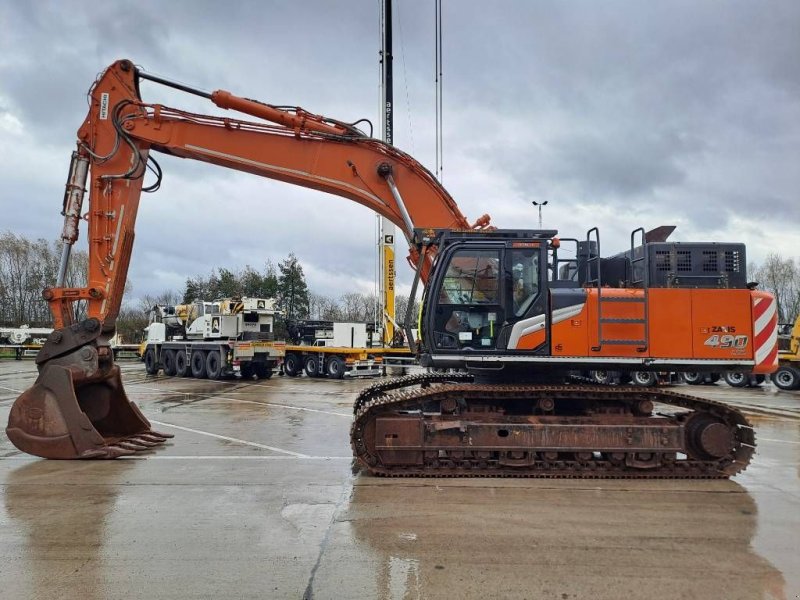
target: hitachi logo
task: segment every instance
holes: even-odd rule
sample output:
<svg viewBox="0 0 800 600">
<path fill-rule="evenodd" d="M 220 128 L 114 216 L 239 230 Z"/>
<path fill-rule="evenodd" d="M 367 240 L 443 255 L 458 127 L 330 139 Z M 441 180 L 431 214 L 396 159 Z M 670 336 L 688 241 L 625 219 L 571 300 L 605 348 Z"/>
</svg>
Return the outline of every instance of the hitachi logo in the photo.
<svg viewBox="0 0 800 600">
<path fill-rule="evenodd" d="M 102 93 L 100 101 L 100 107 L 99 120 L 107 120 L 108 116 L 109 93 Z"/>
</svg>

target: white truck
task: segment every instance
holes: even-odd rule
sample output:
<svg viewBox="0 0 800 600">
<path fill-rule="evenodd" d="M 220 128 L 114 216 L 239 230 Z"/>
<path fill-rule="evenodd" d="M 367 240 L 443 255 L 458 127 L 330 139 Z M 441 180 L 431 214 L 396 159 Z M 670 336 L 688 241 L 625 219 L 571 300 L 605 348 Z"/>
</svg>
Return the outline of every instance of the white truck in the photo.
<svg viewBox="0 0 800 600">
<path fill-rule="evenodd" d="M 276 313 L 274 300 L 259 298 L 224 299 L 211 302 L 197 301 L 191 304 L 170 306 L 158 305 L 151 310 L 142 355 L 147 374 L 157 374 L 161 369 L 168 376 L 219 379 L 239 374 L 246 379 L 256 376 L 260 379 L 269 379 L 283 361 L 285 344 L 274 340 L 274 317 Z"/>
</svg>

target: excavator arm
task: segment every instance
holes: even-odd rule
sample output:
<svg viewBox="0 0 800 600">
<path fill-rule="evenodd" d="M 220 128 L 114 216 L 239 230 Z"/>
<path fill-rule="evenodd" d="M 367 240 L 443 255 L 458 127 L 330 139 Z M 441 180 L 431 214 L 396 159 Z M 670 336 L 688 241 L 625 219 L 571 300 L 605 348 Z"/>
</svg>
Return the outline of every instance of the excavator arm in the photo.
<svg viewBox="0 0 800 600">
<path fill-rule="evenodd" d="M 161 153 L 206 162 L 346 197 L 388 218 L 400 228 L 410 245 L 409 261 L 418 269 L 418 277 L 425 282 L 436 251 L 414 240 L 414 228 L 482 229 L 489 226 L 488 214 L 470 225 L 446 190 L 422 164 L 396 148 L 366 135 L 353 125 L 309 113 L 299 108 L 280 108 L 220 91 L 209 94 L 141 72 L 130 60 L 119 60 L 103 72 L 91 88 L 89 113 L 78 131 L 77 150 L 73 153 L 63 204 L 63 248 L 56 286 L 43 291 L 53 314 L 55 330 L 36 358 L 40 374 L 35 384 L 18 398 L 11 410 L 6 434 L 24 452 L 48 458 L 113 458 L 147 448 L 172 436 L 153 431 L 148 421 L 127 398 L 108 342 L 114 333 L 134 243 L 135 224 L 141 193 L 158 189 L 162 171 L 152 154 Z M 138 89 L 143 78 L 206 98 L 219 107 L 260 119 L 256 121 L 191 113 L 160 105 L 143 103 Z M 64 285 L 72 245 L 76 242 L 81 219 L 88 221 L 89 268 L 87 286 L 67 289 Z M 74 306 L 79 300 L 87 303 L 88 319 L 75 323 Z M 142 186 L 148 169 L 157 176 L 154 185 Z M 84 213 L 84 195 L 89 190 L 88 209 Z"/>
<path fill-rule="evenodd" d="M 410 156 L 392 146 L 367 136 L 353 126 L 314 115 L 300 109 L 282 109 L 220 91 L 208 94 L 181 85 L 177 88 L 206 97 L 220 108 L 238 111 L 263 120 L 247 121 L 230 118 L 195 114 L 160 105 L 142 103 L 139 94 L 139 79 L 147 78 L 175 87 L 171 82 L 139 72 L 130 61 L 120 60 L 108 68 L 91 89 L 89 114 L 78 132 L 78 149 L 74 156 L 65 199 L 65 223 L 62 235 L 66 253 L 77 238 L 77 224 L 81 217 L 84 176 L 89 190 L 89 210 L 85 215 L 89 233 L 89 280 L 86 288 L 66 289 L 59 285 L 47 291 L 57 328 L 71 324 L 71 304 L 77 300 L 87 300 L 89 316 L 110 324 L 118 314 L 133 243 L 136 216 L 147 165 L 160 177 L 160 170 L 150 153 L 158 152 L 201 161 L 278 180 L 348 198 L 386 217 L 400 228 L 410 245 L 410 261 L 416 266 L 417 248 L 413 241 L 413 228 L 469 229 L 470 225 L 448 193 L 428 170 Z M 485 214 L 473 227 L 485 227 L 490 220 Z"/>
</svg>

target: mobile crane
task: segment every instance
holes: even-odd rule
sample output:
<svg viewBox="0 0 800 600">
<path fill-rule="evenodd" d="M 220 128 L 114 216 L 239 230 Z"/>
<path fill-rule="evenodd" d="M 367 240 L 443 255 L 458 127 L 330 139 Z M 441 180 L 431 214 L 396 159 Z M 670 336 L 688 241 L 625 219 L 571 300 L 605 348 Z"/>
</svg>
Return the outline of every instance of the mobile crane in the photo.
<svg viewBox="0 0 800 600">
<path fill-rule="evenodd" d="M 214 302 L 196 301 L 190 304 L 174 305 L 156 305 L 151 309 L 146 341 L 142 345 L 142 357 L 148 374 L 155 375 L 162 369 L 165 376 L 172 376 L 217 379 L 239 373 L 245 380 L 257 375 L 261 380 L 270 378 L 284 356 L 284 343 L 274 341 L 274 328 L 275 302 L 271 298 L 222 298 Z"/>
<path fill-rule="evenodd" d="M 126 397 L 108 342 L 114 330 L 132 250 L 135 220 L 141 191 L 155 191 L 162 174 L 150 151 L 198 160 L 339 195 L 361 204 L 395 222 L 408 241 L 415 274 L 412 295 L 422 281 L 426 286 L 418 322 L 421 365 L 460 372 L 433 372 L 382 382 L 365 389 L 356 400 L 350 441 L 357 461 L 371 473 L 385 475 L 478 475 L 576 477 L 729 477 L 746 467 L 754 450 L 754 432 L 741 412 L 717 403 L 655 388 L 613 387 L 565 381 L 574 370 L 609 369 L 773 372 L 777 365 L 775 301 L 770 294 L 752 289 L 746 280 L 744 247 L 739 244 L 683 244 L 649 240 L 642 228 L 632 234 L 630 251 L 608 259 L 601 258 L 599 230 L 592 228 L 584 240 L 559 240 L 554 230 L 490 229 L 487 214 L 471 225 L 436 178 L 412 157 L 363 133 L 356 125 L 314 115 L 299 108 L 280 108 L 219 91 L 210 94 L 145 73 L 124 59 L 108 67 L 91 87 L 89 113 L 78 132 L 64 200 L 64 250 L 56 286 L 45 291 L 56 327 L 37 357 L 40 377 L 12 406 L 6 434 L 20 450 L 48 458 L 114 458 L 165 441 Z M 260 122 L 195 114 L 140 100 L 140 80 L 164 84 L 208 99 L 218 106 L 259 118 Z M 85 288 L 63 287 L 70 246 L 76 241 L 87 179 L 90 193 L 88 210 L 89 276 Z M 89 319 L 73 324 L 71 306 L 77 300 L 87 301 Z M 558 252 L 562 243 L 575 243 L 577 256 L 566 260 Z M 143 177 L 149 165 L 159 180 L 143 189 Z"/>
</svg>

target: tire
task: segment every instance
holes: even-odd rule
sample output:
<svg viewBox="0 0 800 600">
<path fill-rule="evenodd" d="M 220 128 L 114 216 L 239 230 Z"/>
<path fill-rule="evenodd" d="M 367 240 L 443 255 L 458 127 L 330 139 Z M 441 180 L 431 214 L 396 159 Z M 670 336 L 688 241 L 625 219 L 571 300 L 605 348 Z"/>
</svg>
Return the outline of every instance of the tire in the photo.
<svg viewBox="0 0 800 600">
<path fill-rule="evenodd" d="M 173 350 L 167 350 L 162 353 L 163 370 L 165 375 L 170 376 L 176 376 L 176 352 Z"/>
<path fill-rule="evenodd" d="M 181 377 L 186 377 L 191 376 L 191 372 L 188 358 L 184 350 L 178 350 L 175 355 L 175 360 L 176 376 Z"/>
<path fill-rule="evenodd" d="M 773 382 L 779 389 L 788 391 L 792 390 L 796 390 L 800 388 L 800 369 L 790 365 L 781 365 L 777 371 L 771 376 Z"/>
<path fill-rule="evenodd" d="M 704 382 L 704 377 L 703 373 L 697 372 L 683 372 L 682 376 L 685 382 L 690 385 L 700 385 Z"/>
<path fill-rule="evenodd" d="M 298 376 L 302 370 L 300 357 L 297 354 L 291 353 L 285 356 L 283 364 L 283 368 L 284 372 L 287 376 L 294 377 Z"/>
<path fill-rule="evenodd" d="M 213 380 L 217 380 L 221 378 L 223 369 L 223 366 L 219 351 L 215 350 L 207 352 L 206 361 L 206 374 L 209 379 Z"/>
<path fill-rule="evenodd" d="M 728 385 L 735 388 L 743 388 L 749 385 L 749 376 L 747 373 L 737 372 L 726 372 L 723 376 L 723 378 Z"/>
<path fill-rule="evenodd" d="M 193 378 L 203 379 L 207 377 L 206 364 L 206 356 L 204 351 L 196 350 L 191 353 L 190 365 L 191 373 Z"/>
<path fill-rule="evenodd" d="M 255 363 L 253 366 L 255 373 L 260 380 L 266 380 L 272 377 L 273 372 L 271 367 L 265 363 Z"/>
<path fill-rule="evenodd" d="M 657 385 L 658 379 L 656 373 L 648 371 L 635 371 L 631 373 L 632 384 L 639 387 L 651 387 Z"/>
<path fill-rule="evenodd" d="M 305 358 L 304 369 L 307 376 L 312 377 L 318 377 L 318 372 L 319 360 L 316 356 L 312 355 Z"/>
<path fill-rule="evenodd" d="M 157 375 L 159 371 L 159 365 L 156 356 L 155 351 L 151 348 L 146 350 L 144 356 L 145 369 L 147 374 L 152 375 Z"/>
<path fill-rule="evenodd" d="M 720 381 L 721 377 L 722 376 L 718 373 L 710 373 L 709 383 L 713 385 Z"/>
<path fill-rule="evenodd" d="M 340 356 L 334 356 L 329 359 L 326 367 L 326 371 L 329 378 L 336 379 L 342 379 L 344 376 L 346 368 L 345 362 Z"/>
<path fill-rule="evenodd" d="M 251 380 L 254 374 L 253 366 L 249 363 L 241 364 L 240 373 L 242 379 L 247 380 Z"/>
<path fill-rule="evenodd" d="M 595 382 L 599 384 L 608 385 L 616 383 L 616 379 L 611 371 L 598 370 L 596 371 L 591 371 L 590 378 Z"/>
<path fill-rule="evenodd" d="M 764 375 L 756 375 L 754 381 L 751 382 L 751 386 L 755 387 L 760 386 L 766 381 L 766 376 Z"/>
</svg>

